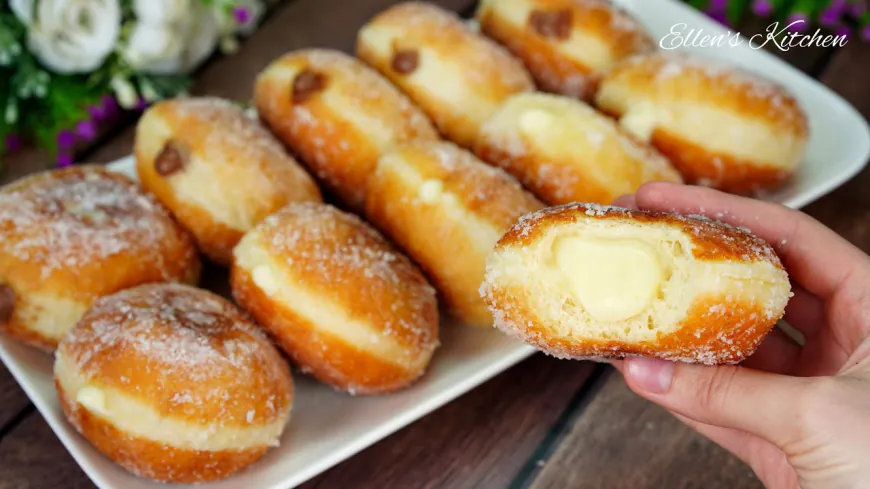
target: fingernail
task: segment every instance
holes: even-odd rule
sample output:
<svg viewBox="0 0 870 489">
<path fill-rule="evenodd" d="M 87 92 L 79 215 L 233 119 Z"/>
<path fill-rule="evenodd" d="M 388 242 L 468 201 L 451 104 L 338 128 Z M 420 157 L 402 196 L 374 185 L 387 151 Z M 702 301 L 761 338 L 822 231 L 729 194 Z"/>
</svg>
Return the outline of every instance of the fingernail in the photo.
<svg viewBox="0 0 870 489">
<path fill-rule="evenodd" d="M 627 366 L 627 372 L 633 384 L 643 389 L 652 393 L 661 394 L 668 391 L 673 380 L 674 366 L 673 362 L 658 359 L 644 358 L 626 358 Z"/>
</svg>

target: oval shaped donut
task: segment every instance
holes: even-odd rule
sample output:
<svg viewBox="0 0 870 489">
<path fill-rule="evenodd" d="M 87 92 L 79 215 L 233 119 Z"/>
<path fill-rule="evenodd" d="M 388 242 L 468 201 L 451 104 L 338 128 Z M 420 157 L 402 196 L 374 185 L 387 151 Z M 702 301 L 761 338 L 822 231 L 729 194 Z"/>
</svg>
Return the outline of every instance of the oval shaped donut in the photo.
<svg viewBox="0 0 870 489">
<path fill-rule="evenodd" d="M 533 81 L 521 63 L 500 46 L 474 32 L 456 15 L 433 5 L 417 2 L 407 2 L 393 6 L 375 17 L 359 31 L 357 42 L 357 56 L 381 72 L 414 100 L 430 117 L 444 136 L 465 147 L 471 147 L 481 124 L 509 95 L 534 89 Z"/>
<path fill-rule="evenodd" d="M 478 160 L 474 155 L 450 143 L 415 141 L 398 146 L 383 156 L 369 182 L 370 189 L 366 204 L 366 215 L 421 266 L 441 293 L 451 313 L 462 322 L 475 326 L 491 326 L 492 318 L 477 292 L 483 278 L 486 257 L 498 239 L 518 217 L 543 206 L 507 174 Z"/>
<path fill-rule="evenodd" d="M 236 249 L 231 275 L 232 292 L 236 301 L 260 323 L 302 370 L 337 389 L 360 395 L 384 393 L 407 387 L 423 374 L 438 344 L 438 314 L 435 292 L 415 265 L 397 251 L 376 231 L 358 218 L 327 205 L 304 203 L 290 205 L 268 218 L 245 236 Z"/>
<path fill-rule="evenodd" d="M 484 0 L 480 4 L 476 15 L 483 33 L 504 45 L 525 63 L 540 88 L 546 91 L 584 99 L 591 99 L 601 72 L 611 67 L 615 62 L 630 56 L 655 50 L 655 42 L 640 23 L 629 14 L 608 0 Z"/>
<path fill-rule="evenodd" d="M 633 193 L 644 183 L 655 180 L 681 182 L 681 177 L 665 158 L 652 148 L 635 140 L 625 133 L 610 119 L 578 100 L 543 93 L 519 94 L 509 99 L 485 125 L 474 149 L 478 156 L 508 171 L 540 198 L 551 205 L 577 201 L 609 204 L 619 196 Z"/>
<path fill-rule="evenodd" d="M 289 367 L 265 335 L 232 304 L 215 294 L 184 285 L 142 285 L 99 300 L 59 345 L 54 367 L 55 381 L 62 408 L 71 424 L 102 453 L 135 475 L 164 482 L 197 483 L 225 478 L 258 460 L 270 447 L 277 446 L 290 416 L 293 388 Z"/>
<path fill-rule="evenodd" d="M 321 201 L 320 193 L 314 181 L 282 147 L 272 135 L 256 121 L 246 116 L 241 108 L 228 101 L 210 97 L 176 99 L 159 102 L 147 110 L 138 123 L 134 147 L 138 175 L 142 185 L 156 196 L 195 237 L 202 252 L 218 264 L 230 264 L 232 249 L 244 233 L 265 217 L 292 201 Z"/>
<path fill-rule="evenodd" d="M 641 355 L 708 364 L 736 363 L 751 355 L 782 315 L 791 295 L 789 278 L 772 246 L 746 231 L 699 216 L 685 216 L 576 203 L 551 208 L 522 217 L 499 242 L 487 262 L 486 280 L 480 291 L 492 311 L 500 330 L 560 358 L 606 358 Z"/>
<path fill-rule="evenodd" d="M 670 159 L 688 182 L 708 186 L 735 193 L 747 193 L 779 187 L 796 169 L 803 157 L 809 134 L 808 121 L 798 101 L 781 86 L 739 68 L 716 61 L 683 54 L 669 53 L 636 57 L 620 63 L 603 77 L 595 101 L 600 109 L 619 118 L 621 125 L 641 140 L 649 142 Z"/>
<path fill-rule="evenodd" d="M 417 138 L 436 139 L 438 134 L 424 113 L 382 76 L 361 62 L 338 51 L 322 49 L 307 49 L 288 54 L 269 65 L 257 78 L 254 97 L 260 116 L 275 132 L 312 170 L 325 186 L 355 210 L 360 208 L 364 200 L 367 177 L 373 170 L 379 156 L 388 147 L 398 142 Z"/>
<path fill-rule="evenodd" d="M 129 178 L 96 166 L 85 165 L 74 168 L 44 172 L 23 178 L 0 189 L 0 328 L 17 339 L 51 351 L 97 298 L 123 289 L 150 282 L 172 282 L 197 283 L 200 271 L 199 255 L 192 239 L 172 218 L 169 213 Z"/>
</svg>

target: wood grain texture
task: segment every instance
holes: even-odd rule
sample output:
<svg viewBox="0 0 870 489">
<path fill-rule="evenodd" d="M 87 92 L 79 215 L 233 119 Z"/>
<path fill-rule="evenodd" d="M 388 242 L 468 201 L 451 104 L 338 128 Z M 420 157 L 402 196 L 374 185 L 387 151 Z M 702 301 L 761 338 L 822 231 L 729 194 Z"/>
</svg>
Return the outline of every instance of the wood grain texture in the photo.
<svg viewBox="0 0 870 489">
<path fill-rule="evenodd" d="M 5 367 L 0 366 L 0 435 L 6 430 L 7 425 L 18 417 L 20 413 L 30 405 L 29 399 Z"/>
<path fill-rule="evenodd" d="M 539 354 L 505 372 L 443 408 L 429 415 L 302 486 L 303 489 L 341 489 L 351 487 L 358 489 L 403 488 L 499 488 L 508 486 L 571 402 L 573 396 L 587 381 L 594 368 L 593 363 L 560 361 Z"/>
<path fill-rule="evenodd" d="M 611 370 L 605 383 L 560 442 L 555 453 L 545 461 L 529 486 L 533 489 L 696 489 L 764 489 L 761 484 L 747 467 L 718 446 L 692 431 L 663 409 L 640 399 L 626 386 L 620 374 Z"/>
</svg>

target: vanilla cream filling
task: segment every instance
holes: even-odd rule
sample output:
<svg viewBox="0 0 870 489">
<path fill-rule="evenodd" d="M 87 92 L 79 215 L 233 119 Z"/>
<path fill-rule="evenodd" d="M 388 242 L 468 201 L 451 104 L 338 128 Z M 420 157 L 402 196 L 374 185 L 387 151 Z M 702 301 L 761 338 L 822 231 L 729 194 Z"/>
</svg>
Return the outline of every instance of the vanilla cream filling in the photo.
<svg viewBox="0 0 870 489">
<path fill-rule="evenodd" d="M 648 244 L 636 239 L 581 238 L 574 235 L 555 239 L 552 252 L 555 264 L 566 278 L 570 292 L 588 313 L 597 320 L 610 322 L 626 320 L 649 308 L 658 294 L 665 277 L 665 272 L 655 250 Z"/>
<path fill-rule="evenodd" d="M 651 103 L 645 102 L 642 102 L 632 105 L 630 109 L 623 114 L 619 121 L 619 125 L 625 130 L 640 140 L 647 143 L 651 141 L 654 130 L 662 118 L 662 115 L 657 113 L 656 109 Z"/>
<path fill-rule="evenodd" d="M 239 450 L 265 446 L 277 446 L 281 435 L 289 419 L 289 411 L 272 423 L 247 427 L 222 425 L 218 420 L 206 425 L 199 424 L 168 414 L 162 414 L 143 401 L 116 388 L 96 383 L 81 374 L 76 365 L 60 350 L 56 355 L 55 376 L 69 401 L 88 411 L 92 415 L 133 436 L 179 449 L 202 450 L 208 451 Z"/>
<path fill-rule="evenodd" d="M 44 337 L 60 341 L 68 331 L 84 314 L 88 310 L 89 304 L 67 298 L 59 297 L 51 293 L 31 292 L 25 296 L 19 297 L 15 305 L 14 313 L 22 324 Z"/>
<path fill-rule="evenodd" d="M 278 302 L 283 307 L 303 317 L 320 329 L 358 348 L 378 356 L 383 361 L 395 364 L 405 368 L 414 368 L 422 361 L 426 360 L 425 355 L 415 355 L 393 338 L 373 329 L 369 324 L 348 314 L 341 306 L 318 294 L 305 288 L 304 282 L 296 278 L 287 266 L 272 257 L 254 236 L 248 236 L 234 249 L 236 265 L 248 272 L 255 286 L 271 299 Z"/>
</svg>

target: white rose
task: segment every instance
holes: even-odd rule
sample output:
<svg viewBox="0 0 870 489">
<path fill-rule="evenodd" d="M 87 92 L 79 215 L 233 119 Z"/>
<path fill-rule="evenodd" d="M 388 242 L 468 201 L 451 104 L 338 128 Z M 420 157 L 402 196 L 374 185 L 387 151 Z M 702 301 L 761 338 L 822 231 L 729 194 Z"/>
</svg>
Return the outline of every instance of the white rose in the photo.
<svg viewBox="0 0 870 489">
<path fill-rule="evenodd" d="M 164 25 L 178 22 L 192 14 L 192 1 L 201 2 L 200 0 L 134 0 L 133 5 L 134 12 L 138 21 L 155 25 Z"/>
<path fill-rule="evenodd" d="M 16 2 L 16 15 L 28 8 L 31 13 L 28 36 L 28 45 L 37 58 L 49 68 L 60 73 L 73 73 L 93 71 L 100 66 L 115 47 L 120 32 L 121 13 L 118 0 L 42 0 L 37 2 L 35 10 L 32 9 L 33 0 L 29 2 Z"/>
<path fill-rule="evenodd" d="M 12 11 L 16 16 L 24 25 L 29 26 L 32 24 L 33 18 L 33 9 L 35 0 L 9 0 L 9 5 Z"/>
<path fill-rule="evenodd" d="M 123 52 L 123 56 L 134 69 L 148 73 L 163 74 L 176 73 L 180 71 L 182 67 L 184 50 L 184 40 L 180 30 L 169 25 L 151 24 L 139 22 L 134 26 Z"/>
<path fill-rule="evenodd" d="M 217 44 L 219 36 L 219 26 L 218 19 L 212 10 L 200 2 L 197 2 L 192 10 L 180 27 L 186 36 L 182 65 L 182 71 L 187 72 L 196 68 L 211 55 Z"/>
</svg>

